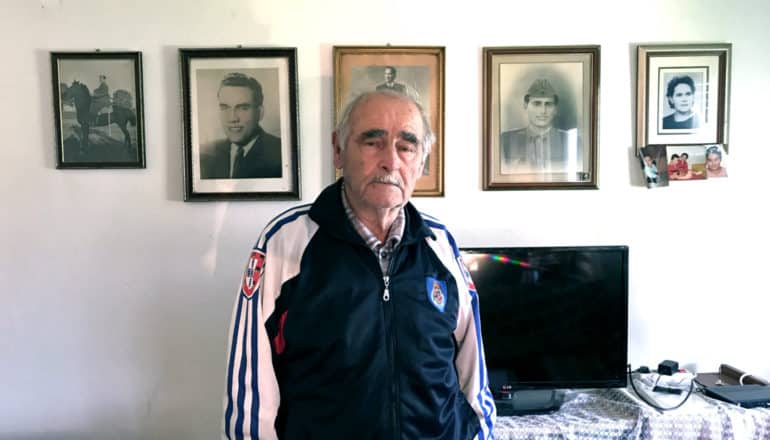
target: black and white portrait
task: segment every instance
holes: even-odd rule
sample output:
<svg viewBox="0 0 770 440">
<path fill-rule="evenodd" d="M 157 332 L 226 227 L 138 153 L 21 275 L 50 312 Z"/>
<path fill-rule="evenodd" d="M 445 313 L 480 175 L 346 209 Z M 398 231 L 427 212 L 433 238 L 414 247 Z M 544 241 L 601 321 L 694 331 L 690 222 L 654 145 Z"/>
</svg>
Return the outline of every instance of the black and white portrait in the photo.
<svg viewBox="0 0 770 440">
<path fill-rule="evenodd" d="M 596 130 L 598 86 L 599 46 L 564 46 L 560 47 L 502 47 L 484 48 L 484 157 L 485 189 L 591 188 L 596 188 Z"/>
<path fill-rule="evenodd" d="M 708 115 L 705 111 L 705 85 L 706 69 L 695 69 L 665 68 L 660 70 L 659 93 L 659 132 L 672 132 L 668 130 L 678 130 L 688 133 L 699 129 L 708 123 L 706 119 Z"/>
<path fill-rule="evenodd" d="M 182 49 L 183 83 L 186 107 L 185 122 L 187 126 L 185 151 L 187 175 L 186 182 L 187 198 L 260 198 L 268 195 L 294 196 L 298 191 L 296 84 L 296 70 L 293 49 Z"/>
<path fill-rule="evenodd" d="M 52 53 L 57 109 L 57 130 L 60 141 L 60 167 L 80 166 L 99 167 L 144 167 L 144 146 L 141 105 L 141 61 L 139 53 L 97 53 L 80 54 L 66 53 Z"/>
<path fill-rule="evenodd" d="M 381 91 L 386 90 L 405 94 L 412 97 L 423 105 L 429 112 L 429 107 L 425 104 L 431 101 L 430 91 L 431 71 L 428 66 L 414 65 L 401 66 L 387 65 L 370 65 L 368 66 L 356 66 L 351 69 L 351 87 L 346 103 L 354 97 L 361 93 L 374 90 Z"/>
<path fill-rule="evenodd" d="M 201 69 L 197 71 L 197 80 L 200 174 L 201 179 L 281 178 L 282 170 L 278 84 L 278 68 L 261 69 Z"/>
<path fill-rule="evenodd" d="M 584 171 L 584 154 L 579 121 L 583 121 L 581 63 L 550 63 L 523 66 L 519 64 L 501 64 L 500 69 L 500 170 L 501 174 L 566 172 L 575 173 Z"/>
</svg>

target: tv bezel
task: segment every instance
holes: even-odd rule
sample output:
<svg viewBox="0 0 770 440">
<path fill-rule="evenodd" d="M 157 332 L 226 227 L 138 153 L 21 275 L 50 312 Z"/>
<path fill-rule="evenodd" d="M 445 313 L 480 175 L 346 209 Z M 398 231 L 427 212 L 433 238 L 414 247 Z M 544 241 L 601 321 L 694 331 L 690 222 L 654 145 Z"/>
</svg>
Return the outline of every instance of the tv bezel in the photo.
<svg viewBox="0 0 770 440">
<path fill-rule="evenodd" d="M 514 252 L 518 253 L 530 251 L 542 253 L 547 252 L 576 252 L 580 251 L 599 252 L 620 252 L 622 256 L 621 274 L 624 291 L 622 292 L 624 305 L 623 309 L 625 325 L 624 331 L 623 346 L 618 348 L 624 352 L 624 362 L 621 370 L 617 370 L 617 377 L 595 378 L 583 380 L 569 380 L 559 379 L 539 381 L 511 381 L 505 368 L 488 369 L 489 381 L 496 394 L 499 388 L 506 386 L 512 390 L 582 389 L 601 388 L 624 388 L 627 384 L 628 346 L 629 326 L 628 314 L 629 294 L 629 280 L 628 276 L 629 258 L 629 247 L 625 245 L 589 245 L 587 246 L 508 246 L 480 247 L 463 247 L 459 249 L 461 254 L 504 254 Z M 479 312 L 482 330 L 484 326 L 484 318 L 481 314 L 481 308 L 479 305 Z M 482 331 L 482 338 L 486 339 L 491 337 Z"/>
</svg>

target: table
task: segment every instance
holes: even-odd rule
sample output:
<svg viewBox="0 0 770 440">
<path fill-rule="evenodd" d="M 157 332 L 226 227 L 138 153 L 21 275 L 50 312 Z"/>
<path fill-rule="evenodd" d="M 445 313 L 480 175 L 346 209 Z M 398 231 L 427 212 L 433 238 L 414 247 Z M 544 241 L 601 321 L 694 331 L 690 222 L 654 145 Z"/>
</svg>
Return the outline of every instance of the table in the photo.
<svg viewBox="0 0 770 440">
<path fill-rule="evenodd" d="M 564 402 L 558 411 L 548 414 L 499 417 L 493 431 L 495 439 L 594 439 L 598 440 L 621 439 L 635 439 L 644 440 L 661 439 L 708 440 L 712 439 L 765 440 L 770 439 L 770 408 L 746 409 L 707 397 L 695 391 L 686 403 L 676 410 L 660 412 L 645 404 L 630 389 L 566 390 Z M 680 400 L 684 396 L 676 396 Z"/>
</svg>

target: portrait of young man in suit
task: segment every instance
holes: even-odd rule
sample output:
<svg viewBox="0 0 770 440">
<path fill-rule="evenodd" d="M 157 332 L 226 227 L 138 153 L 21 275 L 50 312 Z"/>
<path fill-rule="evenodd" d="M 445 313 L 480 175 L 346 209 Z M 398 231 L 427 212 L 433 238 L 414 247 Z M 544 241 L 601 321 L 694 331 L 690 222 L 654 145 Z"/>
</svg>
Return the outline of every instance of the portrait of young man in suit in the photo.
<svg viewBox="0 0 770 440">
<path fill-rule="evenodd" d="M 407 91 L 406 86 L 403 84 L 395 81 L 397 74 L 396 68 L 392 66 L 386 66 L 384 72 L 384 76 L 385 82 L 381 83 L 376 86 L 376 91 L 392 91 L 405 94 Z"/>
<path fill-rule="evenodd" d="M 217 94 L 221 127 L 226 137 L 201 146 L 200 163 L 202 179 L 280 178 L 282 174 L 281 139 L 265 131 L 259 124 L 264 114 L 262 86 L 257 80 L 242 73 L 228 73 L 221 82 Z"/>
</svg>

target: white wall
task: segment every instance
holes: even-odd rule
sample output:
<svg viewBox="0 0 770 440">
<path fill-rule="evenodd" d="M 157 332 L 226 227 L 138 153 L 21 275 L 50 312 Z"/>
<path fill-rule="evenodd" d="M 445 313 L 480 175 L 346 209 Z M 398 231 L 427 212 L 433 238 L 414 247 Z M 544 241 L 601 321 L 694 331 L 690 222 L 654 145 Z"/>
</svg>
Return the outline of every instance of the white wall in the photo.
<svg viewBox="0 0 770 440">
<path fill-rule="evenodd" d="M 768 248 L 766 103 L 770 101 L 770 53 L 766 45 L 770 3 L 764 0 L 651 2 L 550 1 L 520 2 L 480 0 L 460 9 L 443 2 L 330 0 L 324 2 L 235 0 L 203 1 L 3 0 L 1 17 L 0 124 L 6 137 L 0 156 L 0 438 L 103 439 L 214 438 L 218 432 L 225 363 L 226 330 L 237 285 L 249 248 L 268 219 L 291 202 L 187 203 L 182 201 L 182 152 L 178 54 L 179 47 L 294 46 L 298 49 L 303 201 L 310 201 L 333 178 L 329 143 L 332 120 L 332 45 L 446 45 L 446 197 L 416 200 L 418 207 L 447 221 L 462 246 L 626 244 L 630 246 L 630 363 L 653 365 L 668 357 L 707 372 L 723 361 L 770 378 L 767 320 L 766 252 Z M 481 48 L 485 46 L 601 44 L 599 191 L 481 192 Z M 634 42 L 733 42 L 730 176 L 727 180 L 685 183 L 653 191 L 636 185 L 640 175 L 630 148 L 633 138 L 635 79 Z M 90 50 L 95 48 L 143 51 L 148 169 L 140 170 L 56 170 L 49 56 L 50 50 Z"/>
</svg>

